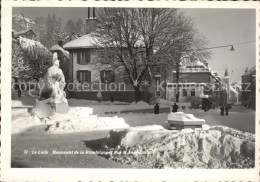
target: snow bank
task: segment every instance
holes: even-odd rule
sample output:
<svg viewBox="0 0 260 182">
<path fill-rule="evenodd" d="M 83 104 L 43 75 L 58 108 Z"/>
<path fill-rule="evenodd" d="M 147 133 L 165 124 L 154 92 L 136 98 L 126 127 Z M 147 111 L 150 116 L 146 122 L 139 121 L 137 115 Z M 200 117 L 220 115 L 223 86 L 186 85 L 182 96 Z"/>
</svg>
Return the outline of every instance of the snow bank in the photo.
<svg viewBox="0 0 260 182">
<path fill-rule="evenodd" d="M 20 98 L 12 99 L 11 103 L 11 107 L 24 107 L 33 106 L 37 97 L 37 95 L 31 95 L 36 93 L 34 92 L 36 91 L 32 91 L 30 96 L 28 91 L 26 92 L 22 92 L 22 96 Z M 15 95 L 18 93 L 14 93 Z"/>
<path fill-rule="evenodd" d="M 47 131 L 49 133 L 55 134 L 68 133 L 80 132 L 94 130 L 112 129 L 116 129 L 120 128 L 125 129 L 129 127 L 129 125 L 125 123 L 124 119 L 116 116 L 114 117 L 98 117 L 97 115 L 93 115 L 93 109 L 86 107 L 79 107 L 75 108 L 71 108 L 68 113 L 64 114 L 55 113 L 55 115 L 40 120 L 39 118 L 33 117 L 29 114 L 27 109 L 12 109 L 12 133 L 17 133 L 23 131 L 32 126 L 48 124 Z"/>
<path fill-rule="evenodd" d="M 84 107 L 79 107 L 75 108 L 71 108 L 69 112 L 66 114 L 54 114 L 56 115 L 50 118 L 50 120 L 55 123 L 53 124 L 48 128 L 48 133 L 70 133 L 88 131 L 93 130 L 114 129 L 122 128 L 124 129 L 129 127 L 129 125 L 125 123 L 124 119 L 122 118 L 118 118 L 117 116 L 111 117 L 99 117 L 96 115 L 92 115 L 93 111 L 92 108 Z"/>
<path fill-rule="evenodd" d="M 33 126 L 40 125 L 42 124 L 40 119 L 38 118 L 33 117 L 29 114 L 28 109 L 24 108 L 20 109 L 13 109 L 11 113 L 12 113 L 12 127 L 11 132 L 13 133 L 17 133 L 22 131 L 26 128 L 32 127 Z"/>
<path fill-rule="evenodd" d="M 149 104 L 143 101 L 138 101 L 140 102 L 135 103 L 137 102 L 132 102 L 131 105 L 137 107 L 145 107 L 149 106 Z"/>
<path fill-rule="evenodd" d="M 112 151 L 112 155 L 105 155 L 105 157 L 118 162 L 152 168 L 254 168 L 255 135 L 248 133 L 244 133 L 234 129 L 222 126 L 217 126 L 211 127 L 204 124 L 202 129 L 184 129 L 180 131 L 168 130 L 159 127 L 157 128 L 129 128 L 128 130 L 120 131 L 111 131 L 104 144 L 104 149 Z"/>
<path fill-rule="evenodd" d="M 172 112 L 168 114 L 168 122 L 169 120 L 174 121 L 201 121 L 205 122 L 205 120 L 203 119 L 196 118 L 193 114 L 189 114 L 181 112 L 176 112 L 174 113 Z"/>
</svg>

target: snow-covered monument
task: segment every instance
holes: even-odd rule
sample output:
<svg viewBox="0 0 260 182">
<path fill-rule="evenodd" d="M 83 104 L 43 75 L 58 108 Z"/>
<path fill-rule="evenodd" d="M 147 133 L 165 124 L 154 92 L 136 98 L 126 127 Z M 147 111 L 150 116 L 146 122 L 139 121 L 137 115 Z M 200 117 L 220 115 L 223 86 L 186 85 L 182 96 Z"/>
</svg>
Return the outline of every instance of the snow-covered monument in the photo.
<svg viewBox="0 0 260 182">
<path fill-rule="evenodd" d="M 57 53 L 53 53 L 53 60 L 52 64 L 53 64 L 47 71 L 43 79 L 40 83 L 40 96 L 39 100 L 36 100 L 35 104 L 32 110 L 32 114 L 40 118 L 48 117 L 49 116 L 54 115 L 55 112 L 60 113 L 67 113 L 69 109 L 67 99 L 65 98 L 66 96 L 65 92 L 63 91 L 66 83 L 65 84 L 65 79 L 64 75 L 62 71 L 59 67 L 59 63 L 60 61 L 58 60 Z"/>
</svg>

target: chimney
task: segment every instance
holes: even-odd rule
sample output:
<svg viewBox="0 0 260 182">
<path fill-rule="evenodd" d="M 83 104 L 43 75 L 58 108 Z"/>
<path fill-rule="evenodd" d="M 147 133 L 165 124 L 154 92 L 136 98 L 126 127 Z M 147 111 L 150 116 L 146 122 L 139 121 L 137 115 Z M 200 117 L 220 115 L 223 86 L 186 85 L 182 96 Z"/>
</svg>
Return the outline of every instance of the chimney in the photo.
<svg viewBox="0 0 260 182">
<path fill-rule="evenodd" d="M 248 67 L 246 67 L 245 72 L 246 74 L 248 71 Z"/>
<path fill-rule="evenodd" d="M 94 7 L 90 8 L 89 6 L 87 10 L 86 26 L 86 34 L 88 34 L 94 31 L 95 31 L 96 27 L 96 11 Z"/>
<path fill-rule="evenodd" d="M 58 43 L 59 46 L 63 48 L 63 40 L 59 40 Z"/>
</svg>

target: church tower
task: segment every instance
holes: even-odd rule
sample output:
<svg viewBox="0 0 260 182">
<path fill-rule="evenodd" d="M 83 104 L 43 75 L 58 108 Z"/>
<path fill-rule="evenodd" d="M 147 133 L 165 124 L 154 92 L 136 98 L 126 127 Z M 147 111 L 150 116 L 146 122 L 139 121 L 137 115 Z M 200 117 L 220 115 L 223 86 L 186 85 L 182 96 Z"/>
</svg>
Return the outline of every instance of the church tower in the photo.
<svg viewBox="0 0 260 182">
<path fill-rule="evenodd" d="M 224 76 L 222 80 L 223 81 L 223 85 L 222 88 L 226 90 L 227 94 L 226 102 L 229 103 L 230 97 L 230 79 L 228 71 L 227 64 L 226 66 Z"/>
</svg>

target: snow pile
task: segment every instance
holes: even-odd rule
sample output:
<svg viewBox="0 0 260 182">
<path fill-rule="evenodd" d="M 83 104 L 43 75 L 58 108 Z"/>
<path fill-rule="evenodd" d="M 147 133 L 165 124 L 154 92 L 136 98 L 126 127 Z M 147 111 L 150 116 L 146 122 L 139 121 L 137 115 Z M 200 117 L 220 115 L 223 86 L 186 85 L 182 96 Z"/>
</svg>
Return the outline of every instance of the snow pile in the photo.
<svg viewBox="0 0 260 182">
<path fill-rule="evenodd" d="M 93 109 L 86 107 L 78 107 L 76 108 L 71 108 L 68 113 L 64 114 L 55 113 L 55 115 L 42 119 L 36 118 L 38 117 L 33 117 L 29 114 L 28 109 L 24 108 L 14 109 L 12 111 L 12 133 L 16 133 L 21 132 L 27 129 L 27 128 L 39 125 L 44 125 L 48 124 L 49 125 L 46 129 L 48 133 L 56 134 L 80 132 L 92 130 L 115 129 L 121 128 L 124 129 L 129 128 L 129 125 L 125 123 L 124 119 L 116 116 L 112 117 L 98 117 L 97 115 L 93 115 Z"/>
<path fill-rule="evenodd" d="M 202 129 L 185 129 L 178 131 L 170 130 L 166 130 L 162 128 L 153 126 L 152 128 L 129 128 L 128 130 L 120 131 L 111 131 L 103 145 L 106 150 L 112 151 L 112 155 L 104 155 L 108 158 L 117 162 L 140 166 L 151 168 L 254 168 L 255 146 L 255 135 L 248 133 L 244 133 L 234 129 L 222 126 L 217 126 L 211 127 L 204 124 Z"/>
<path fill-rule="evenodd" d="M 84 108 L 79 107 L 77 108 L 73 108 L 66 114 L 55 114 L 52 118 L 51 116 L 50 120 L 55 123 L 53 124 L 49 127 L 48 128 L 48 132 L 53 134 L 58 133 L 70 133 L 87 131 L 92 130 L 114 129 L 122 128 L 124 129 L 129 127 L 129 125 L 125 123 L 124 119 L 122 118 L 118 118 L 117 116 L 111 117 L 99 117 L 96 115 L 92 115 L 93 111 L 92 108 L 84 107 Z"/>
<path fill-rule="evenodd" d="M 174 121 L 199 121 L 206 122 L 204 121 L 206 120 L 197 118 L 192 114 L 188 114 L 181 112 L 176 112 L 174 113 L 172 112 L 168 114 L 168 122 L 169 120 Z"/>
<path fill-rule="evenodd" d="M 22 131 L 26 128 L 32 127 L 33 126 L 40 125 L 42 124 L 40 119 L 35 117 L 33 117 L 29 114 L 28 109 L 24 108 L 22 109 L 13 109 L 11 113 L 12 113 L 12 127 L 11 132 L 13 133 L 17 133 Z"/>
<path fill-rule="evenodd" d="M 18 100 L 12 100 L 11 106 L 14 107 L 24 107 L 24 104 L 23 106 L 22 101 Z"/>
<path fill-rule="evenodd" d="M 135 103 L 137 102 L 132 102 L 131 105 L 137 107 L 145 107 L 149 106 L 149 104 L 143 101 L 138 101 L 140 102 Z"/>
</svg>

